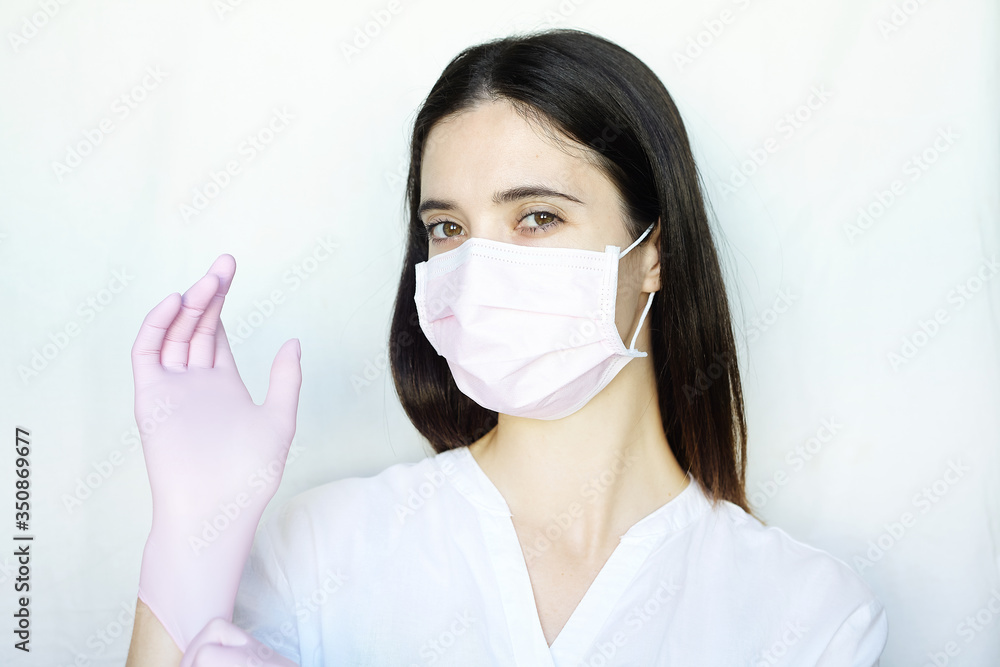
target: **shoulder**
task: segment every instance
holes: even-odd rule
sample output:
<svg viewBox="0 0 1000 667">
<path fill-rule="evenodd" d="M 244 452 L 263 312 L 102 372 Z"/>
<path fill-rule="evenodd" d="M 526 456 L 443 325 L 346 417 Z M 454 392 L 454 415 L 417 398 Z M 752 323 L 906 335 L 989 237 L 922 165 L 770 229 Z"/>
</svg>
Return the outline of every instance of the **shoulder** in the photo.
<svg viewBox="0 0 1000 667">
<path fill-rule="evenodd" d="M 775 590 L 794 589 L 805 586 L 812 591 L 825 590 L 831 595 L 855 602 L 875 598 L 871 590 L 862 578 L 846 563 L 828 552 L 800 541 L 778 526 L 767 526 L 735 504 L 727 501 L 720 501 L 711 512 L 712 529 L 729 547 L 728 557 L 741 563 L 759 573 L 761 584 Z"/>
<path fill-rule="evenodd" d="M 416 514 L 427 505 L 434 504 L 436 496 L 446 493 L 448 479 L 455 469 L 454 455 L 452 451 L 446 451 L 417 461 L 392 464 L 374 475 L 348 477 L 328 482 L 302 492 L 285 501 L 264 522 L 272 542 L 280 544 L 301 544 L 302 539 L 328 535 L 332 532 L 339 534 L 364 531 L 369 534 L 375 526 L 391 534 L 394 525 L 403 526 L 409 517 Z"/>
<path fill-rule="evenodd" d="M 733 503 L 720 500 L 705 516 L 718 555 L 721 569 L 730 571 L 730 589 L 740 591 L 748 612 L 752 608 L 788 629 L 781 635 L 787 639 L 807 633 L 824 648 L 819 664 L 873 665 L 886 643 L 888 626 L 884 607 L 861 576 L 840 559 L 825 551 L 796 539 L 780 527 L 765 525 Z"/>
</svg>

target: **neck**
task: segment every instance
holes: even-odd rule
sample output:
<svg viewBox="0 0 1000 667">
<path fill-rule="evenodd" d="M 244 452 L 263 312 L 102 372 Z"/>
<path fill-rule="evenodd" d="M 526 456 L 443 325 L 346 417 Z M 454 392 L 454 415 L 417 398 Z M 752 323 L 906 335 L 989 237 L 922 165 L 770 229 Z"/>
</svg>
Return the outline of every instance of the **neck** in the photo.
<svg viewBox="0 0 1000 667">
<path fill-rule="evenodd" d="M 496 428 L 468 448 L 507 502 L 516 526 L 529 537 L 537 533 L 557 536 L 547 542 L 546 549 L 583 558 L 595 557 L 612 549 L 629 527 L 680 493 L 687 485 L 685 474 L 673 456 L 662 427 L 651 358 L 632 359 L 601 392 L 578 411 L 560 420 L 539 420 L 500 415 Z"/>
</svg>

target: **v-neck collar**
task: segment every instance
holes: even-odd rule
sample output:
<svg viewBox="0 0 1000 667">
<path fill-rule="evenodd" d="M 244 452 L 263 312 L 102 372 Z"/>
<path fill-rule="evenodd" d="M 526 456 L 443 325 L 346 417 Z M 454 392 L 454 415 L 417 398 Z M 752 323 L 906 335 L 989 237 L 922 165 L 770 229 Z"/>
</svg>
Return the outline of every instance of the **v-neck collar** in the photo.
<svg viewBox="0 0 1000 667">
<path fill-rule="evenodd" d="M 479 510 L 480 522 L 496 575 L 514 654 L 518 665 L 537 667 L 574 667 L 582 662 L 615 605 L 650 554 L 671 534 L 691 524 L 711 506 L 700 484 L 691 474 L 687 474 L 688 484 L 678 495 L 637 522 L 627 530 L 550 647 L 544 637 L 523 553 L 511 519 L 512 514 L 506 501 L 465 446 L 442 453 L 454 458 L 458 474 L 450 476 L 453 486 Z"/>
</svg>

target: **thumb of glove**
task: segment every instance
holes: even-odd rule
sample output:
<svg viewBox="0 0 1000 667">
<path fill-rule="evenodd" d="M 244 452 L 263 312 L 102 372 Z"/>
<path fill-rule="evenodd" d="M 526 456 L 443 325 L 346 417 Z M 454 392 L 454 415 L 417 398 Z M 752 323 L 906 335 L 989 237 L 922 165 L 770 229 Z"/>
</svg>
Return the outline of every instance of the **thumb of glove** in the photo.
<svg viewBox="0 0 1000 667">
<path fill-rule="evenodd" d="M 276 355 L 272 364 L 267 394 L 263 405 L 289 440 L 294 433 L 297 409 L 302 379 L 301 365 L 300 361 L 301 353 L 300 341 L 294 338 L 285 342 Z"/>
</svg>

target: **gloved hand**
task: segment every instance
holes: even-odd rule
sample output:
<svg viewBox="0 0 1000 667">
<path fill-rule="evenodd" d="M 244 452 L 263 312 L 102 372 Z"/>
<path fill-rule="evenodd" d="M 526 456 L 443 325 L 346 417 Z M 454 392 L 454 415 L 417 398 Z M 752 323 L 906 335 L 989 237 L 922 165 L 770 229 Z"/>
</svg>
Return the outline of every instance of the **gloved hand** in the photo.
<svg viewBox="0 0 1000 667">
<path fill-rule="evenodd" d="M 131 352 L 135 387 L 135 413 L 152 494 L 152 526 L 143 552 L 138 593 L 183 652 L 196 634 L 214 617 L 231 619 L 240 577 L 265 506 L 276 492 L 294 433 L 301 377 L 299 340 L 286 341 L 274 356 L 265 403 L 255 405 L 238 372 L 219 316 L 235 271 L 235 259 L 225 253 L 182 297 L 174 292 L 153 308 L 144 319 Z"/>
<path fill-rule="evenodd" d="M 179 667 L 298 667 L 298 665 L 257 640 L 243 630 L 222 618 L 213 618 L 192 641 L 184 655 Z"/>
</svg>

